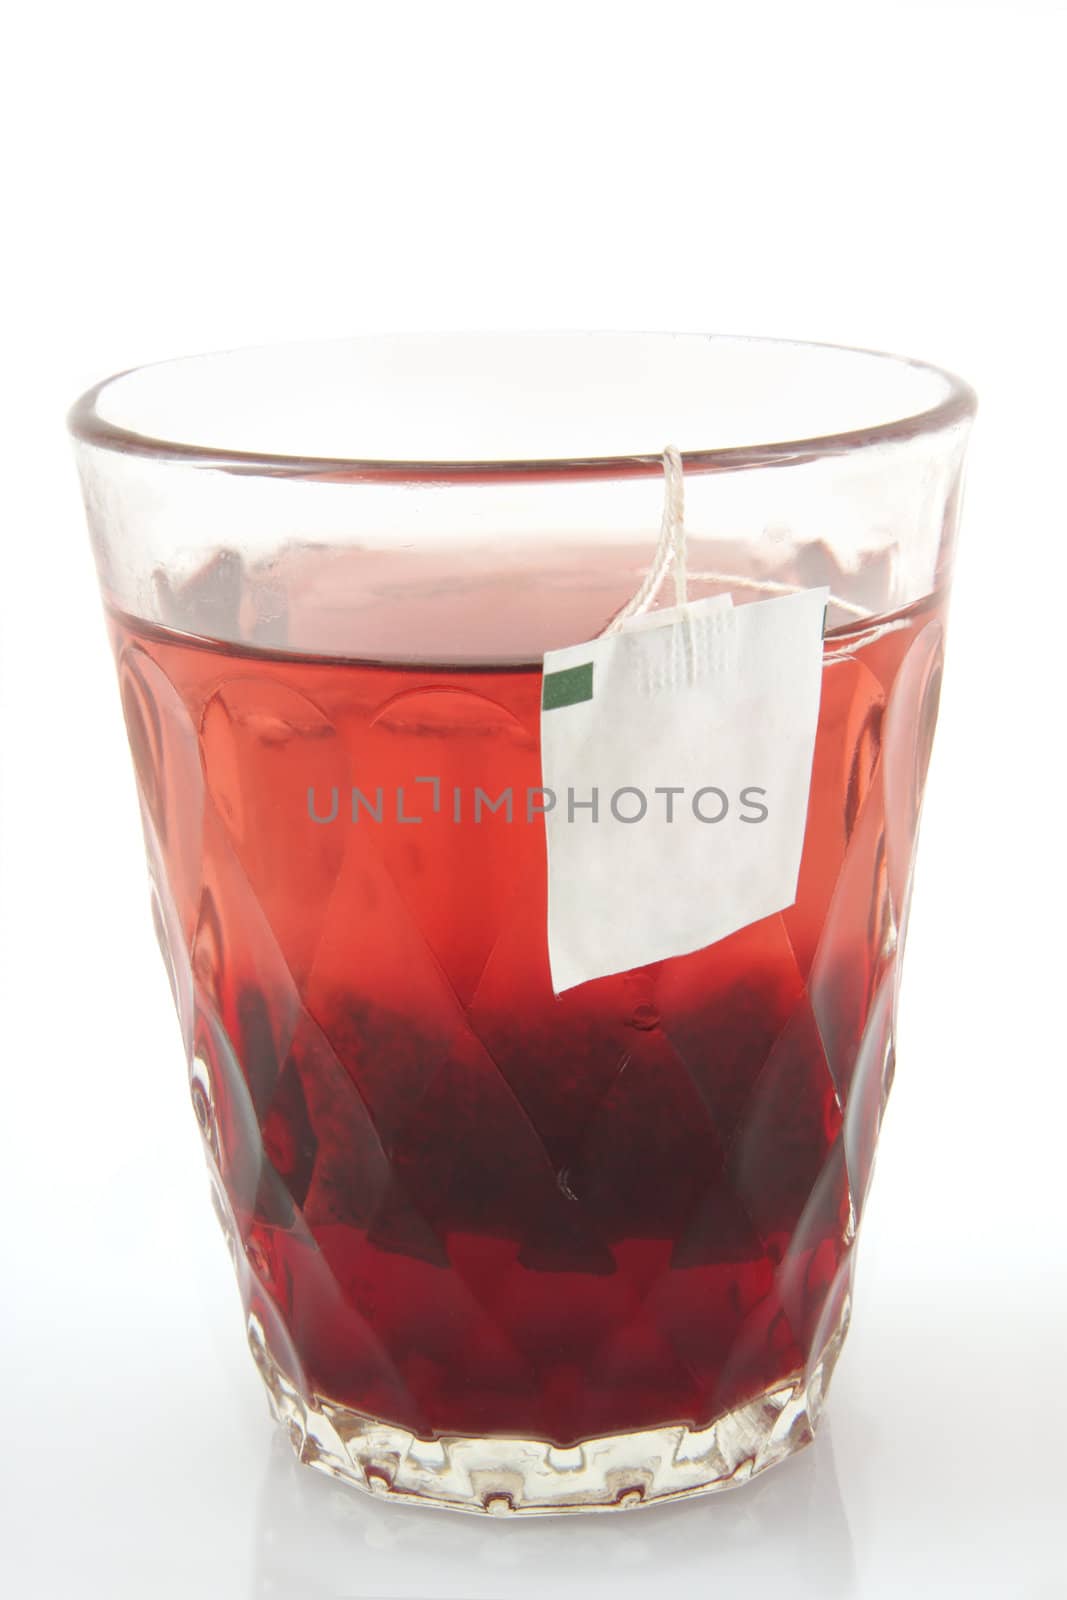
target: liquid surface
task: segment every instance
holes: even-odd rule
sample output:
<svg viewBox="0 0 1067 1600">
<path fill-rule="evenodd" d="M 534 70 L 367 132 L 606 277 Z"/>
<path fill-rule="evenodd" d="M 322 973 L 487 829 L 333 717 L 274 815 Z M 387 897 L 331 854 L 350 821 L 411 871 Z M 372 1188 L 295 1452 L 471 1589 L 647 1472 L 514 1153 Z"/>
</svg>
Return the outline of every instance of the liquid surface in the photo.
<svg viewBox="0 0 1067 1600">
<path fill-rule="evenodd" d="M 828 637 L 806 839 L 796 905 L 703 951 L 553 996 L 547 964 L 544 824 L 450 805 L 447 796 L 539 785 L 540 668 L 382 664 L 198 639 L 113 614 L 112 627 L 157 893 L 157 918 L 192 1056 L 194 1103 L 224 1186 L 244 1262 L 243 1290 L 281 1364 L 312 1392 L 419 1433 L 508 1434 L 570 1444 L 587 1437 L 681 1421 L 698 1427 L 809 1363 L 848 1295 L 852 1244 L 891 1068 L 895 971 L 918 808 L 936 707 L 942 631 L 936 599 Z M 459 625 L 477 653 L 478 629 L 495 636 L 499 615 L 476 591 Z"/>
</svg>

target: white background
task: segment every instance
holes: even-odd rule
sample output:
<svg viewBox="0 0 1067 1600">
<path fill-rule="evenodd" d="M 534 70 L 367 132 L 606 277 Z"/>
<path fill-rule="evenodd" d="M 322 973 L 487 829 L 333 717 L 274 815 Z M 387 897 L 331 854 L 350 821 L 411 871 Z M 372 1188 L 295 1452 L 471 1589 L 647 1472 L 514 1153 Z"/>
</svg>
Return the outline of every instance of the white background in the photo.
<svg viewBox="0 0 1067 1600">
<path fill-rule="evenodd" d="M 2 1172 L 0 1567 L 11 1593 L 51 1596 L 466 1596 L 710 1594 L 1060 1597 L 1067 1592 L 1062 1536 L 1065 1427 L 1063 670 L 1065 618 L 1064 5 L 1048 4 L 561 4 L 147 4 L 19 5 L 4 25 L 3 481 Z M 899 1068 L 862 1243 L 855 1321 L 817 1445 L 741 1492 L 632 1516 L 506 1526 L 378 1505 L 298 1468 L 273 1440 L 209 1200 L 168 991 L 151 933 L 135 798 L 62 413 L 82 387 L 121 366 L 216 346 L 385 328 L 696 328 L 805 337 L 900 350 L 959 369 L 979 390 L 941 723 L 930 778 L 900 1024 Z"/>
</svg>

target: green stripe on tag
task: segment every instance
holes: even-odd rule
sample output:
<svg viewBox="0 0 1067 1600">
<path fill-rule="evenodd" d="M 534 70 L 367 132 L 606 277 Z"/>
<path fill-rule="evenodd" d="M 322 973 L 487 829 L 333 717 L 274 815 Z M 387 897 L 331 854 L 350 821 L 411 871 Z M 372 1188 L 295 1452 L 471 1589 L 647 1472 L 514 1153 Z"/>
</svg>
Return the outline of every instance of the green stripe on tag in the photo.
<svg viewBox="0 0 1067 1600">
<path fill-rule="evenodd" d="M 560 671 L 544 674 L 543 679 L 542 710 L 548 710 L 588 701 L 593 698 L 593 661 Z"/>
</svg>

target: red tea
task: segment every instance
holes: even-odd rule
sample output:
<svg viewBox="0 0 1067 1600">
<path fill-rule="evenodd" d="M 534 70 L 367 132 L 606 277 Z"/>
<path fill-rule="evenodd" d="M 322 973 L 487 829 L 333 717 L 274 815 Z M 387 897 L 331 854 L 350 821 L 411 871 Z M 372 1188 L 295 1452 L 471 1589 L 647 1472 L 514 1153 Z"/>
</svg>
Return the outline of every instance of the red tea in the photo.
<svg viewBox="0 0 1067 1600">
<path fill-rule="evenodd" d="M 423 645 L 409 663 L 345 658 L 340 588 L 297 615 L 292 594 L 239 629 L 240 574 L 221 633 L 253 640 L 240 645 L 184 632 L 180 596 L 170 595 L 173 629 L 111 619 L 157 891 L 157 917 L 193 1057 L 193 1095 L 245 1260 L 242 1289 L 276 1362 L 303 1391 L 419 1434 L 514 1435 L 559 1444 L 679 1422 L 698 1428 L 810 1365 L 847 1317 L 852 1241 L 892 1066 L 893 1007 L 911 852 L 937 698 L 941 639 L 938 600 L 829 632 L 804 853 L 796 905 L 701 952 L 553 995 L 547 962 L 545 828 L 525 797 L 539 786 L 540 664 L 513 660 L 524 594 L 471 588 L 447 595 L 447 626 L 469 663 L 448 666 L 430 593 Z M 589 637 L 611 612 L 606 598 L 572 585 L 543 645 Z M 396 617 L 422 601 L 378 595 L 374 654 L 386 656 Z M 473 804 L 477 792 L 516 797 L 512 814 Z M 212 592 L 226 594 L 225 557 L 217 558 Z M 201 605 L 195 633 L 213 631 Z"/>
</svg>

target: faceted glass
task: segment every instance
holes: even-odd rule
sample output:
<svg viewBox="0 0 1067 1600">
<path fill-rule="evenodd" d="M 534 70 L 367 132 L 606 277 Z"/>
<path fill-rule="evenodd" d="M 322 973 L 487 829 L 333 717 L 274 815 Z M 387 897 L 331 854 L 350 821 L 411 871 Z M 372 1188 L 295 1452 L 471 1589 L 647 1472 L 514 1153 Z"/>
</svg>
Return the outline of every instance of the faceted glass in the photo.
<svg viewBox="0 0 1067 1600">
<path fill-rule="evenodd" d="M 958 379 L 915 361 L 829 347 L 698 336 L 528 335 L 365 340 L 230 353 L 125 373 L 85 395 L 70 414 L 141 799 L 157 933 L 171 977 L 217 1209 L 234 1256 L 250 1341 L 272 1404 L 303 1460 L 385 1495 L 495 1514 L 630 1506 L 742 1482 L 810 1439 L 850 1315 L 854 1246 L 893 1065 L 893 1030 L 915 837 L 938 700 L 950 566 L 973 395 Z M 596 636 L 642 582 L 656 544 L 666 443 L 683 452 L 691 594 L 751 599 L 828 585 L 821 702 L 799 888 L 793 906 L 699 952 L 553 994 L 547 964 L 544 822 L 473 808 L 473 796 L 538 786 L 542 652 Z"/>
</svg>

